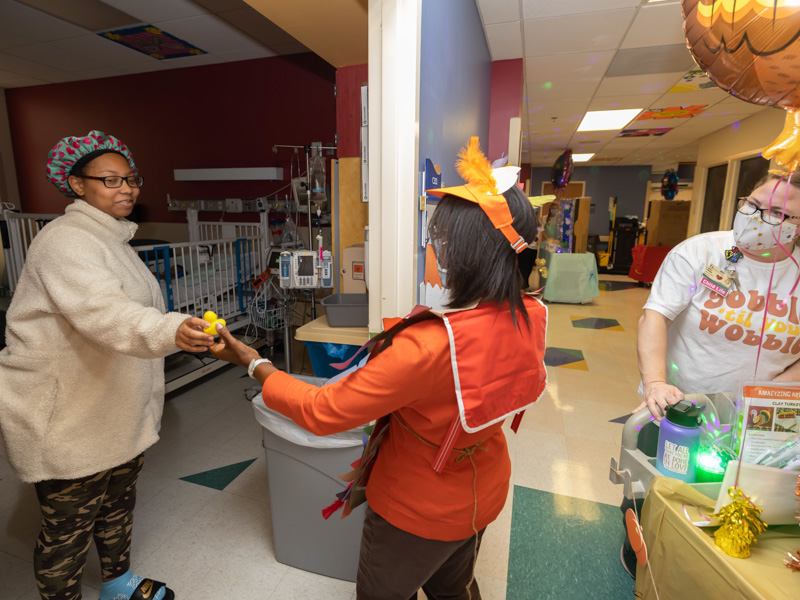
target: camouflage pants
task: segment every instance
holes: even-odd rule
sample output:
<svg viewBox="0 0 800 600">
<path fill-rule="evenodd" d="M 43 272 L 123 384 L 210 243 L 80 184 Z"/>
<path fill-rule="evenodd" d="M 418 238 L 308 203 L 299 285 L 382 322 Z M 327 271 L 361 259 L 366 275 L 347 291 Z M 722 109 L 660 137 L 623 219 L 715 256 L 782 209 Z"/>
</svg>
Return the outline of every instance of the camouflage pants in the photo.
<svg viewBox="0 0 800 600">
<path fill-rule="evenodd" d="M 135 500 L 135 485 L 144 460 L 142 454 L 124 465 L 91 476 L 75 480 L 49 480 L 35 484 L 42 514 L 42 523 L 34 554 L 34 565 L 40 596 L 46 600 L 81 600 L 81 581 L 89 548 L 93 538 L 100 558 L 103 582 L 123 575 L 130 567 L 131 533 Z"/>
</svg>

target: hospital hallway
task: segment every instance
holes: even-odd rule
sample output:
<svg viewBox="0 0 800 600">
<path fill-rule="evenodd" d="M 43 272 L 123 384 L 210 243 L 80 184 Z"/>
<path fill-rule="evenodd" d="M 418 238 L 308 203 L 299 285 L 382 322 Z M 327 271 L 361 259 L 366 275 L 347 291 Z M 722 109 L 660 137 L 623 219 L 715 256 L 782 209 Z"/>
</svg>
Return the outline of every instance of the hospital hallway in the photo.
<svg viewBox="0 0 800 600">
<path fill-rule="evenodd" d="M 543 397 L 526 413 L 516 436 L 506 427 L 513 470 L 508 501 L 498 520 L 487 528 L 475 572 L 484 600 L 511 600 L 560 598 L 631 599 L 634 583 L 619 564 L 623 530 L 619 508 L 623 487 L 609 482 L 610 459 L 619 457 L 622 422 L 639 403 L 635 340 L 638 320 L 649 291 L 623 276 L 600 275 L 600 296 L 588 305 L 550 304 L 546 359 L 549 383 Z M 254 383 L 240 367 L 226 367 L 206 379 L 167 395 L 160 442 L 147 452 L 139 483 L 132 553 L 134 573 L 166 582 L 180 600 L 354 600 L 356 584 L 314 574 L 281 564 L 274 557 L 268 487 L 261 428 L 245 395 Z M 0 597 L 4 600 L 38 600 L 31 557 L 40 520 L 34 487 L 17 481 L 4 454 L 0 454 Z M 84 599 L 95 600 L 99 597 L 100 573 L 96 551 L 92 548 L 83 581 Z"/>
</svg>

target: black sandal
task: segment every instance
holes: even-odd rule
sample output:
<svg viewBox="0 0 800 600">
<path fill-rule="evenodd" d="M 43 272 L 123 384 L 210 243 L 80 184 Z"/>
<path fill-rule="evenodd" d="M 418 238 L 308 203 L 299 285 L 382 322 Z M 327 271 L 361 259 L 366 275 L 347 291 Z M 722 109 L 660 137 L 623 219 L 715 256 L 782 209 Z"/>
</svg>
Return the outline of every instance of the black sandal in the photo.
<svg viewBox="0 0 800 600">
<path fill-rule="evenodd" d="M 165 592 L 163 600 L 174 600 L 175 595 L 173 591 L 166 587 L 164 583 L 145 578 L 140 583 L 134 591 L 129 600 L 153 600 L 161 589 L 164 588 Z"/>
</svg>

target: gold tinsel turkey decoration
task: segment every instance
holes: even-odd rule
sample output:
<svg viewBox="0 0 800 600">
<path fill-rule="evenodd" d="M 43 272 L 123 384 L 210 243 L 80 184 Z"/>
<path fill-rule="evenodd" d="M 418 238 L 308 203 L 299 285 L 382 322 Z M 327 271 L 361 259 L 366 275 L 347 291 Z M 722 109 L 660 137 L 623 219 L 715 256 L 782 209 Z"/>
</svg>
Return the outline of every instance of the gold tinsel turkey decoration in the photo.
<svg viewBox="0 0 800 600">
<path fill-rule="evenodd" d="M 775 156 L 778 164 L 793 172 L 800 163 L 800 28 L 800 4 L 795 0 L 681 0 L 687 43 L 697 63 L 711 78 L 717 86 L 742 100 L 755 104 L 783 108 L 787 113 L 783 133 L 762 152 L 764 158 Z"/>
<path fill-rule="evenodd" d="M 746 558 L 750 556 L 750 545 L 757 542 L 756 535 L 765 531 L 767 524 L 758 516 L 763 510 L 756 505 L 737 487 L 731 487 L 728 492 L 733 501 L 721 509 L 714 517 L 718 518 L 721 524 L 714 534 L 716 545 L 729 555 L 738 558 Z"/>
</svg>

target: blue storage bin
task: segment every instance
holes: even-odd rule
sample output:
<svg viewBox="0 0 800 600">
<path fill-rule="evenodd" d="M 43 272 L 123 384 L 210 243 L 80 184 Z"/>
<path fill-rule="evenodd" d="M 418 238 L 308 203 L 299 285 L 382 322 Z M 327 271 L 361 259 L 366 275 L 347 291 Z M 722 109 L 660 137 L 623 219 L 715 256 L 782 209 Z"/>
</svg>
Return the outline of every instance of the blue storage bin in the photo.
<svg viewBox="0 0 800 600">
<path fill-rule="evenodd" d="M 315 377 L 331 378 L 340 373 L 341 371 L 332 367 L 331 364 L 336 363 L 345 362 L 357 352 L 360 346 L 321 342 L 302 341 L 307 349 L 309 354 Z"/>
</svg>

